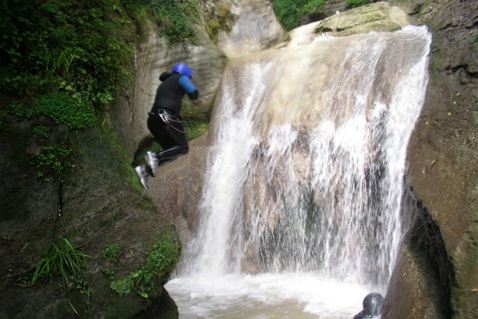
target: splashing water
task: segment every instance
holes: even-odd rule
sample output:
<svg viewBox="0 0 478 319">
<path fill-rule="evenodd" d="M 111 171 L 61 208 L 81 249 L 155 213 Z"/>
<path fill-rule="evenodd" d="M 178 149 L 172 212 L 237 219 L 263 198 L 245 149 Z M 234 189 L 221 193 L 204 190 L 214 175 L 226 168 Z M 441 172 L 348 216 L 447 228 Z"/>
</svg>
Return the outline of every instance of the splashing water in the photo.
<svg viewBox="0 0 478 319">
<path fill-rule="evenodd" d="M 321 38 L 304 45 L 297 45 L 229 61 L 216 107 L 214 138 L 200 211 L 202 218 L 196 238 L 186 248 L 187 268 L 179 271 L 178 277 L 168 283 L 167 288 L 179 306 L 180 318 L 349 318 L 360 310 L 363 297 L 372 290 L 384 293 L 393 268 L 402 233 L 400 213 L 407 144 L 422 105 L 427 82 L 427 59 L 431 38 L 425 27 L 408 27 L 393 33 L 377 33 L 339 38 Z"/>
</svg>

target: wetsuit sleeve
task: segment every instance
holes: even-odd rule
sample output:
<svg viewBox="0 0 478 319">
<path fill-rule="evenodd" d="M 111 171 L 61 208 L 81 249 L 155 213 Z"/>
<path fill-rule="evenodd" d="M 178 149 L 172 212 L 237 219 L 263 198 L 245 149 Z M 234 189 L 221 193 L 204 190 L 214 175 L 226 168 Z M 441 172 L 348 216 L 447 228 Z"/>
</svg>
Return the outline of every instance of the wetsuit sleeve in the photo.
<svg viewBox="0 0 478 319">
<path fill-rule="evenodd" d="M 162 73 L 159 78 L 161 82 L 162 82 L 168 78 L 172 73 L 171 73 L 167 71 L 166 71 Z"/>
<path fill-rule="evenodd" d="M 184 90 L 187 94 L 190 99 L 193 100 L 197 99 L 199 95 L 197 88 L 192 84 L 188 77 L 184 76 L 181 76 L 178 82 L 179 84 Z"/>
</svg>

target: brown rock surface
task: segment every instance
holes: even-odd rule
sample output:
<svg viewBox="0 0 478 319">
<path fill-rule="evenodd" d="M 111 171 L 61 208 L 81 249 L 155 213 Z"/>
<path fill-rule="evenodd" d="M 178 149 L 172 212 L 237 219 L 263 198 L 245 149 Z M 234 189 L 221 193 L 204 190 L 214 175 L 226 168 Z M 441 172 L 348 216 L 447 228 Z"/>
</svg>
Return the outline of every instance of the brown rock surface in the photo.
<svg viewBox="0 0 478 319">
<path fill-rule="evenodd" d="M 427 245 L 433 244 L 431 239 L 443 239 L 442 256 L 434 260 L 433 256 L 402 254 L 401 258 L 409 259 L 406 263 L 412 264 L 424 257 L 427 261 L 422 274 L 417 280 L 421 282 L 429 281 L 432 276 L 435 282 L 445 284 L 442 290 L 448 290 L 448 300 L 438 300 L 428 303 L 428 309 L 437 308 L 443 303 L 448 304 L 449 309 L 435 315 L 416 314 L 412 311 L 424 301 L 420 297 L 408 301 L 398 296 L 415 287 L 410 287 L 405 279 L 399 280 L 399 274 L 411 269 L 403 263 L 397 266 L 395 279 L 390 286 L 386 303 L 393 304 L 403 312 L 385 312 L 387 318 L 478 318 L 476 307 L 478 303 L 478 203 L 476 199 L 478 195 L 477 147 L 478 143 L 478 41 L 478 2 L 453 0 L 445 1 L 402 1 L 398 0 L 391 3 L 402 5 L 414 16 L 420 24 L 427 24 L 433 35 L 430 62 L 430 80 L 424 107 L 409 146 L 410 170 L 408 176 L 408 183 L 412 188 L 423 209 L 436 224 L 438 237 L 429 238 Z M 414 227 L 422 225 L 424 220 L 419 218 Z M 437 296 L 436 290 L 428 289 L 428 293 Z M 451 270 L 443 271 L 448 266 Z"/>
</svg>

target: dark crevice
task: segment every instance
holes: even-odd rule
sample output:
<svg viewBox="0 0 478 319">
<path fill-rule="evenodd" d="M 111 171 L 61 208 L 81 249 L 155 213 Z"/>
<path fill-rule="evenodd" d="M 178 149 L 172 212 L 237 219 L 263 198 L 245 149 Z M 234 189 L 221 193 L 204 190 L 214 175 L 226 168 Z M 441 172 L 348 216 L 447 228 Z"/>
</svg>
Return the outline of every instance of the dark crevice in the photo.
<svg viewBox="0 0 478 319">
<path fill-rule="evenodd" d="M 61 179 L 59 180 L 58 193 L 58 209 L 57 214 L 54 225 L 53 226 L 51 237 L 52 242 L 54 240 L 55 240 L 57 226 L 62 215 L 63 209 L 63 180 Z"/>
<path fill-rule="evenodd" d="M 453 313 L 451 301 L 451 288 L 456 284 L 453 266 L 448 255 L 442 235 L 438 223 L 433 219 L 428 210 L 424 205 L 421 200 L 417 200 L 411 188 L 407 200 L 407 208 L 411 209 L 412 215 L 409 211 L 409 223 L 410 227 L 404 239 L 404 243 L 409 245 L 412 257 L 419 266 L 428 292 L 435 309 L 438 318 L 451 318 Z"/>
<path fill-rule="evenodd" d="M 179 314 L 177 306 L 173 299 L 170 296 L 167 290 L 163 287 L 161 295 L 159 297 L 155 297 L 147 308 L 143 310 L 133 317 L 133 319 L 138 319 L 171 318 L 178 318 Z"/>
<path fill-rule="evenodd" d="M 478 72 L 472 72 L 468 70 L 468 65 L 466 64 L 461 64 L 452 67 L 448 66 L 450 67 L 445 68 L 445 71 L 449 72 L 452 74 L 454 74 L 462 70 L 465 74 L 472 78 L 478 78 Z"/>
</svg>

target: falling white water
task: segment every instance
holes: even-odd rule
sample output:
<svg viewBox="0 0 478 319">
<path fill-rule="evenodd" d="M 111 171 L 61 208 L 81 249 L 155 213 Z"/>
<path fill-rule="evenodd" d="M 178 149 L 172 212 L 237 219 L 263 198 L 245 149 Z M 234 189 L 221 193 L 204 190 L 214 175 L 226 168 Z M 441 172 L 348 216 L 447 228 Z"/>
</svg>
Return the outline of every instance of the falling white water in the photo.
<svg viewBox="0 0 478 319">
<path fill-rule="evenodd" d="M 400 213 L 407 144 L 422 105 L 427 82 L 427 59 L 431 38 L 425 27 L 408 27 L 395 33 L 378 33 L 340 38 L 321 38 L 310 42 L 231 61 L 227 67 L 215 111 L 214 140 L 205 181 L 200 214 L 202 218 L 196 238 L 186 247 L 187 266 L 166 286 L 178 304 L 181 318 L 339 318 L 350 317 L 360 310 L 363 297 L 372 290 L 384 293 L 393 268 L 403 230 L 401 226 Z"/>
</svg>

